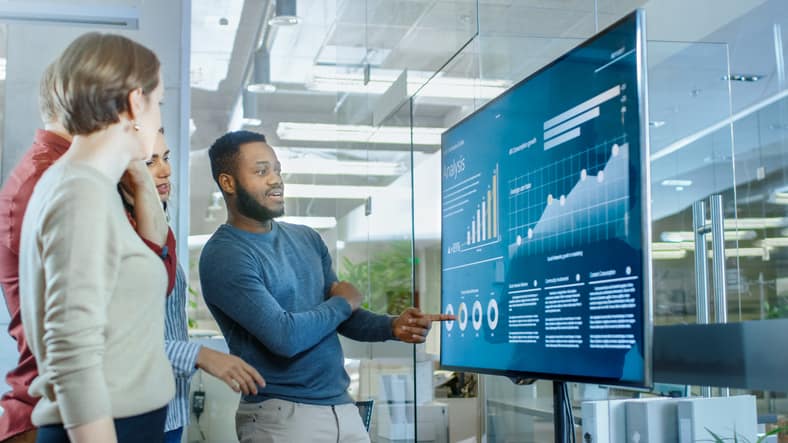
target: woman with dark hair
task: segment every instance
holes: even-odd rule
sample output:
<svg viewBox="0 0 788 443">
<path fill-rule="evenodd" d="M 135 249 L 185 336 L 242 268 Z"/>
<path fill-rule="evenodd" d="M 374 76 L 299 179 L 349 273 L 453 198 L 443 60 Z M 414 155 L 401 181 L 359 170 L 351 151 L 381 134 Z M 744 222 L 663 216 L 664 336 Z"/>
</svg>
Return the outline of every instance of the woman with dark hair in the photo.
<svg viewBox="0 0 788 443">
<path fill-rule="evenodd" d="M 190 380 L 197 369 L 201 369 L 225 382 L 231 389 L 244 395 L 257 394 L 258 388 L 266 384 L 259 372 L 238 357 L 214 350 L 188 340 L 187 317 L 185 312 L 187 283 L 185 273 L 178 265 L 175 286 L 167 298 L 165 312 L 165 351 L 171 364 L 176 386 L 175 395 L 168 406 L 165 428 L 165 443 L 181 443 L 184 428 L 190 422 L 189 398 Z M 148 171 L 152 177 L 162 205 L 166 209 L 172 192 L 170 158 L 171 152 L 167 145 L 164 134 L 164 130 L 160 128 L 151 158 L 146 163 Z M 121 190 L 128 211 L 132 214 L 136 212 L 129 200 L 131 186 L 126 175 L 121 182 Z"/>
<path fill-rule="evenodd" d="M 143 160 L 150 158 L 161 121 L 160 104 L 163 94 L 159 60 L 152 51 L 120 35 L 89 33 L 74 40 L 55 63 L 53 75 L 54 104 L 66 130 L 74 137 L 70 149 L 42 175 L 28 204 L 22 227 L 20 266 L 21 305 L 24 329 L 40 372 L 30 387 L 30 393 L 41 398 L 33 411 L 32 422 L 39 427 L 37 442 L 162 442 L 167 404 L 174 392 L 173 378 L 164 350 L 164 295 L 167 289 L 167 274 L 161 259 L 139 237 L 162 244 L 168 232 L 164 216 L 146 218 L 146 225 L 133 230 L 115 187 L 125 171 L 137 189 L 149 190 L 141 199 L 156 192 Z"/>
</svg>

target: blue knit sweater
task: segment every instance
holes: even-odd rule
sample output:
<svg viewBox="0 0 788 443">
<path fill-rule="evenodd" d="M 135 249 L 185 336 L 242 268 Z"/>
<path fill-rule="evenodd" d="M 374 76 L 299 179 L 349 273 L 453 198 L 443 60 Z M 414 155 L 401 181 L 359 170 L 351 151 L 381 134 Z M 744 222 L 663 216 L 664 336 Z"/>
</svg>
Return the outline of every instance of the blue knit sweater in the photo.
<svg viewBox="0 0 788 443">
<path fill-rule="evenodd" d="M 305 226 L 273 222 L 272 231 L 263 234 L 249 233 L 226 224 L 221 226 L 206 244 L 202 252 L 199 265 L 202 292 L 208 307 L 217 321 L 227 341 L 231 353 L 238 356 L 256 368 L 266 380 L 266 386 L 257 396 L 244 396 L 243 401 L 254 402 L 275 398 L 308 404 L 331 405 L 352 402 L 347 392 L 349 378 L 344 369 L 344 359 L 337 332 L 351 339 L 362 341 L 383 341 L 392 338 L 392 318 L 360 309 L 351 315 L 350 305 L 341 297 L 326 298 L 331 284 L 337 280 L 327 248 L 317 232 Z"/>
</svg>

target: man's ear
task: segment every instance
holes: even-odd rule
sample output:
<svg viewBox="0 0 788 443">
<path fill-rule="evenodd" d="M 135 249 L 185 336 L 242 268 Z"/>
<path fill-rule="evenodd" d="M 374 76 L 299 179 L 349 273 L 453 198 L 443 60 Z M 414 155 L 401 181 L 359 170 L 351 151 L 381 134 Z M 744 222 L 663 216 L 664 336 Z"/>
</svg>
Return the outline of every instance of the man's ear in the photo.
<svg viewBox="0 0 788 443">
<path fill-rule="evenodd" d="M 235 195 L 235 179 L 230 175 L 225 173 L 221 173 L 218 177 L 218 183 L 222 191 L 226 194 L 231 195 Z"/>
</svg>

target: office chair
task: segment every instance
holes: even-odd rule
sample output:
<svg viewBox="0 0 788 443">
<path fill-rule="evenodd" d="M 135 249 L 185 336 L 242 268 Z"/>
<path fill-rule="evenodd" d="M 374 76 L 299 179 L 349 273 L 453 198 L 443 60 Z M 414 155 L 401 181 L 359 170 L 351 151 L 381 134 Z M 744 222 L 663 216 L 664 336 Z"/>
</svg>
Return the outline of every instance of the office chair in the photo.
<svg viewBox="0 0 788 443">
<path fill-rule="evenodd" d="M 358 408 L 365 428 L 368 433 L 371 422 L 374 403 L 374 399 L 368 399 L 370 400 L 358 401 L 354 402 Z"/>
</svg>

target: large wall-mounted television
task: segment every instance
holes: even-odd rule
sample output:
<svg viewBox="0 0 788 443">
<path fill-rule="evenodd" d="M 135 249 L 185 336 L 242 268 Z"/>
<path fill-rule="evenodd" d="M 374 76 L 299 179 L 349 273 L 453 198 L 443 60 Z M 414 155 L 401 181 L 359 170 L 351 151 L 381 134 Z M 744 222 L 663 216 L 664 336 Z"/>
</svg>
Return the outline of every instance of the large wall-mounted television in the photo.
<svg viewBox="0 0 788 443">
<path fill-rule="evenodd" d="M 458 318 L 441 326 L 441 364 L 443 368 L 520 377 L 644 387 L 651 385 L 651 296 L 648 138 L 647 134 L 644 12 L 635 11 L 520 82 L 442 134 L 442 308 Z"/>
</svg>

